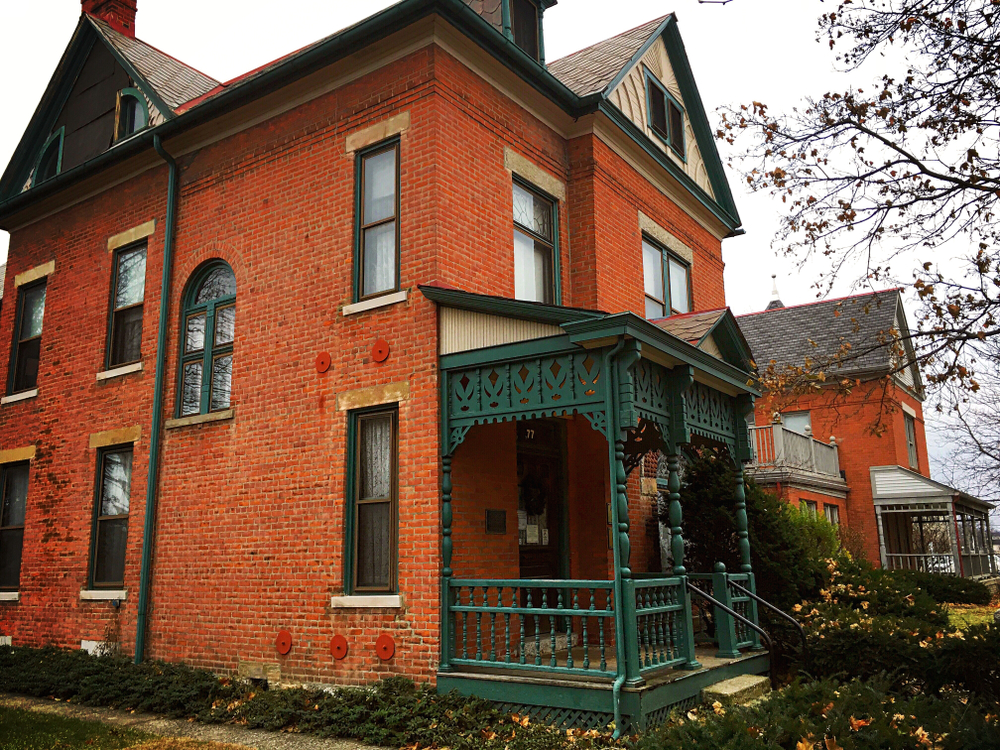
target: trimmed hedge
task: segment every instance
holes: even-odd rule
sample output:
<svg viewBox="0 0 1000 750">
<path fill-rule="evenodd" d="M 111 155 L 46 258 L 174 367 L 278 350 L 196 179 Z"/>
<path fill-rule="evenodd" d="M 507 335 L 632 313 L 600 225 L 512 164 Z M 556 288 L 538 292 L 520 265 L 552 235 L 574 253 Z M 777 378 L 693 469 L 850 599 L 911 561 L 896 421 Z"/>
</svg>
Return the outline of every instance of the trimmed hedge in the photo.
<svg viewBox="0 0 1000 750">
<path fill-rule="evenodd" d="M 695 748 L 702 750 L 835 750 L 932 750 L 995 750 L 1000 747 L 1000 728 L 995 714 L 988 719 L 974 704 L 957 696 L 942 698 L 921 695 L 905 698 L 893 694 L 885 681 L 839 683 L 833 679 L 812 683 L 794 682 L 778 695 L 749 707 L 699 709 L 640 740 L 638 745 L 644 750 Z"/>
<path fill-rule="evenodd" d="M 569 742 L 566 733 L 497 711 L 490 702 L 454 694 L 440 695 L 431 687 L 394 677 L 365 688 L 263 690 L 243 681 L 218 678 L 209 672 L 178 664 L 150 661 L 137 666 L 129 660 L 110 656 L 94 657 L 83 651 L 48 648 L 0 647 L 0 691 L 42 697 L 53 697 L 81 704 L 147 712 L 214 723 L 236 723 L 250 728 L 307 732 L 321 736 L 345 738 L 387 747 L 447 747 L 457 750 L 488 747 L 497 750 L 558 750 Z M 572 739 L 575 748 L 599 748 L 615 744 L 610 731 L 575 733 Z"/>
<path fill-rule="evenodd" d="M 913 571 L 882 571 L 883 575 L 898 581 L 900 586 L 907 586 L 921 589 L 939 603 L 966 604 L 984 606 L 989 605 L 994 597 L 991 591 L 982 581 L 945 575 Z"/>
</svg>

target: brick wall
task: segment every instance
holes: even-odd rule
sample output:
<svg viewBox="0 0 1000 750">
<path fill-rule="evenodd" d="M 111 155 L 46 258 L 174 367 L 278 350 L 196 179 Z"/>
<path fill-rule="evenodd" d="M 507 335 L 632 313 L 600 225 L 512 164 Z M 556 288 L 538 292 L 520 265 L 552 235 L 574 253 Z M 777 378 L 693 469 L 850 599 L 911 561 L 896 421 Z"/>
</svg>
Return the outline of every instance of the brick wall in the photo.
<svg viewBox="0 0 1000 750">
<path fill-rule="evenodd" d="M 637 215 L 640 209 L 694 246 L 695 304 L 700 310 L 724 304 L 720 245 L 600 141 L 587 136 L 568 142 L 437 47 L 428 47 L 288 112 L 179 158 L 181 188 L 168 325 L 164 417 L 176 414 L 180 303 L 186 282 L 207 259 L 223 259 L 233 268 L 238 284 L 231 420 L 169 429 L 163 434 L 147 655 L 231 673 L 243 662 L 278 664 L 283 679 L 358 684 L 392 673 L 432 680 L 437 663 L 440 602 L 437 328 L 435 307 L 415 289 L 418 283 L 438 282 L 475 292 L 513 295 L 511 176 L 503 164 L 507 146 L 568 184 L 568 198 L 559 206 L 563 304 L 642 312 L 641 254 Z M 162 264 L 167 170 L 161 166 L 12 233 L 0 340 L 12 340 L 16 274 L 55 258 L 48 287 L 38 397 L 0 408 L 0 449 L 37 446 L 31 469 L 19 603 L 0 603 L 0 631 L 19 644 L 74 646 L 112 634 L 129 653 L 134 642 Z M 332 609 L 330 598 L 343 592 L 347 414 L 337 408 L 337 396 L 350 390 L 406 382 L 410 396 L 399 405 L 399 610 Z M 401 136 L 401 285 L 410 291 L 408 302 L 346 318 L 341 308 L 352 300 L 354 157 L 344 149 L 347 135 L 405 110 L 412 124 Z M 120 607 L 79 599 L 87 582 L 96 462 L 89 434 L 135 425 L 143 430 L 135 449 L 125 580 L 128 596 Z M 481 533 L 482 509 L 474 504 L 485 491 L 517 515 L 512 425 L 471 432 L 455 458 L 455 570 L 515 570 L 516 545 Z M 152 219 L 158 223 L 148 245 L 141 372 L 101 382 L 112 261 L 107 238 Z M 583 419 L 569 426 L 571 568 L 574 575 L 611 575 L 606 539 L 607 444 Z M 645 531 L 654 509 L 631 478 L 633 570 L 657 569 L 659 549 Z M 396 656 L 384 663 L 374 654 L 374 639 L 384 631 L 396 638 Z M 337 663 L 329 653 L 333 634 L 348 636 L 350 655 Z M 279 657 L 273 641 L 282 627 L 294 635 L 291 653 Z M 390 359 L 378 365 L 369 352 L 379 337 L 391 345 Z M 320 351 L 333 355 L 330 372 L 318 375 L 313 364 Z"/>
<path fill-rule="evenodd" d="M 820 513 L 824 502 L 840 504 L 840 522 L 862 536 L 867 558 L 878 565 L 880 561 L 876 520 L 869 468 L 873 466 L 897 465 L 908 467 L 908 453 L 901 404 L 905 403 L 916 411 L 917 438 L 920 473 L 929 477 L 926 440 L 921 403 L 895 383 L 868 383 L 846 395 L 830 388 L 796 398 L 781 397 L 777 400 L 766 397 L 758 400 L 755 407 L 756 424 L 761 425 L 771 422 L 775 408 L 785 412 L 809 410 L 814 437 L 825 442 L 833 435 L 837 440 L 840 465 L 849 487 L 847 502 L 818 495 L 807 498 L 820 500 Z M 803 493 L 786 488 L 782 494 L 784 499 L 796 502 Z"/>
</svg>

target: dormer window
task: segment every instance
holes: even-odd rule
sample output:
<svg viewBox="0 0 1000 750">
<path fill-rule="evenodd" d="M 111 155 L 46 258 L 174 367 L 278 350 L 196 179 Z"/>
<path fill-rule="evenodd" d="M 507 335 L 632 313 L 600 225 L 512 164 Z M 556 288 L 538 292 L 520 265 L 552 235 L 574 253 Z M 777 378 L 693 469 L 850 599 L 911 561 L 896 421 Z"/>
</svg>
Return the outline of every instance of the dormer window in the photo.
<svg viewBox="0 0 1000 750">
<path fill-rule="evenodd" d="M 533 59 L 539 60 L 539 28 L 538 7 L 530 0 L 510 0 L 511 22 L 514 43 Z"/>
<path fill-rule="evenodd" d="M 683 109 L 677 101 L 662 85 L 658 80 L 647 71 L 646 76 L 647 102 L 649 111 L 648 118 L 648 124 L 653 133 L 665 143 L 670 146 L 681 159 L 685 159 L 684 142 L 684 124 Z"/>
<path fill-rule="evenodd" d="M 50 137 L 43 148 L 35 170 L 32 184 L 37 185 L 54 177 L 61 171 L 63 136 L 63 129 L 61 129 Z"/>
<path fill-rule="evenodd" d="M 149 119 L 148 110 L 144 97 L 137 89 L 127 88 L 119 92 L 116 113 L 116 141 L 124 139 L 145 128 L 148 124 Z"/>
</svg>

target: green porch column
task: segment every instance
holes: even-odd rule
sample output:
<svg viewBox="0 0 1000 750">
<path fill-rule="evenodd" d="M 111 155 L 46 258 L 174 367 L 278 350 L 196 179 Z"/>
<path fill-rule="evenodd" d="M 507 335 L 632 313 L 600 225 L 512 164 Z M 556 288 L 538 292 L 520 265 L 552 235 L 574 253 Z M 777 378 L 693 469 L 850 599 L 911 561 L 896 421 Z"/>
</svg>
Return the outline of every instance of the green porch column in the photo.
<svg viewBox="0 0 1000 750">
<path fill-rule="evenodd" d="M 673 572 L 675 576 L 686 576 L 686 569 L 684 565 L 684 543 L 682 533 L 682 509 L 680 501 L 680 481 L 679 458 L 678 454 L 674 453 L 667 458 L 668 474 L 668 498 L 669 520 L 671 528 L 671 551 L 674 563 Z"/>
<path fill-rule="evenodd" d="M 624 638 L 626 661 L 626 682 L 632 684 L 641 682 L 640 672 L 641 666 L 639 655 L 638 627 L 635 600 L 635 588 L 630 567 L 630 546 L 629 533 L 630 527 L 627 492 L 627 477 L 624 465 L 625 451 L 625 442 L 619 438 L 615 443 L 615 463 L 612 470 L 614 481 L 617 510 L 618 562 L 621 574 L 623 595 L 625 599 L 620 606 L 623 616 Z"/>
<path fill-rule="evenodd" d="M 750 549 L 748 534 L 748 519 L 746 509 L 745 482 L 742 467 L 738 467 L 737 471 L 735 491 L 736 509 L 736 520 L 738 539 L 738 544 L 741 562 L 741 573 L 752 573 Z"/>
<path fill-rule="evenodd" d="M 687 589 L 686 568 L 684 564 L 684 543 L 682 531 L 682 508 L 680 500 L 680 456 L 675 452 L 667 456 L 668 480 L 667 486 L 668 512 L 671 531 L 671 553 L 674 561 L 673 574 L 682 578 L 682 593 L 685 608 L 684 615 L 684 646 L 687 659 L 682 668 L 687 669 L 697 669 L 701 667 L 696 657 L 691 596 Z"/>
<path fill-rule="evenodd" d="M 451 471 L 452 459 L 450 455 L 442 456 L 442 558 L 443 562 L 442 579 L 442 605 L 441 648 L 440 671 L 450 671 L 450 656 L 452 640 L 450 607 L 451 601 L 450 580 L 453 574 L 451 566 L 453 546 L 452 541 L 452 484 Z"/>
</svg>

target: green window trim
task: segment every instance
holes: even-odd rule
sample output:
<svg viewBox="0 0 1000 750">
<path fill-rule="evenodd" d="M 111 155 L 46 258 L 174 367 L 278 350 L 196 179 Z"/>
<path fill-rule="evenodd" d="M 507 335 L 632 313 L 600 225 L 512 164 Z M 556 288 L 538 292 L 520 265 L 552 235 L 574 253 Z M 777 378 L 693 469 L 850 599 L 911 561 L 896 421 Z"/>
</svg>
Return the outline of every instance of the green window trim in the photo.
<svg viewBox="0 0 1000 750">
<path fill-rule="evenodd" d="M 105 468 L 109 458 L 113 456 L 123 457 L 127 456 L 127 471 L 126 504 L 130 506 L 132 477 L 133 473 L 134 446 L 131 442 L 112 446 L 103 447 L 98 450 L 95 474 L 94 504 L 93 508 L 87 583 L 88 590 L 103 589 L 117 590 L 124 587 L 127 552 L 128 527 L 130 507 L 125 508 L 123 513 L 108 515 L 102 513 L 105 496 Z M 117 523 L 124 526 L 124 535 L 121 544 L 119 565 L 122 575 L 109 580 L 98 580 L 98 567 L 101 560 L 99 549 L 103 541 L 102 526 L 113 526 Z"/>
<path fill-rule="evenodd" d="M 686 149 L 684 127 L 684 121 L 685 111 L 683 106 L 651 72 L 644 67 L 645 88 L 647 119 L 647 127 L 657 139 L 669 147 L 680 160 L 686 163 Z M 654 88 L 663 94 L 665 107 L 665 117 L 667 128 L 666 138 L 654 125 L 651 93 Z M 676 127 L 672 120 L 670 110 L 671 104 L 679 111 L 680 128 Z"/>
<path fill-rule="evenodd" d="M 15 543 L 13 538 L 17 538 L 18 551 L 17 556 L 17 584 L 4 583 L 3 577 L 0 577 L 0 591 L 8 592 L 13 591 L 19 591 L 20 572 L 23 561 L 23 537 L 25 525 L 25 516 L 30 478 L 30 461 L 21 461 L 0 466 L 0 560 L 8 558 L 9 552 L 6 545 Z M 20 510 L 20 518 L 11 518 L 12 513 L 7 506 L 8 496 L 8 485 L 11 479 L 11 473 L 24 471 L 24 505 Z"/>
<path fill-rule="evenodd" d="M 398 594 L 398 540 L 399 518 L 398 505 L 399 477 L 399 414 L 398 403 L 390 403 L 348 412 L 348 420 L 344 533 L 343 586 L 345 595 L 364 594 Z M 392 426 L 392 455 L 390 471 L 391 482 L 390 513 L 391 544 L 389 568 L 389 582 L 387 586 L 359 586 L 357 582 L 358 572 L 358 510 L 361 479 L 361 442 L 359 437 L 360 427 L 363 420 L 389 415 Z"/>
<path fill-rule="evenodd" d="M 126 139 L 148 127 L 150 122 L 149 106 L 145 97 L 139 89 L 131 87 L 127 87 L 118 92 L 115 117 L 115 143 Z M 127 98 L 135 100 L 138 104 L 137 114 L 141 114 L 142 125 L 137 124 L 131 132 L 121 133 L 121 127 L 122 123 L 121 118 L 123 101 Z"/>
<path fill-rule="evenodd" d="M 31 173 L 31 188 L 52 178 L 47 178 L 40 181 L 37 179 L 38 175 L 38 170 L 49 148 L 54 142 L 58 141 L 58 149 L 56 159 L 56 169 L 52 177 L 61 173 L 63 154 L 63 150 L 65 131 L 65 125 L 50 135 L 37 155 L 34 166 Z"/>
<path fill-rule="evenodd" d="M 23 285 L 17 289 L 16 308 L 6 394 L 11 395 L 32 390 L 37 388 L 38 372 L 40 362 L 42 329 L 44 324 L 44 308 L 47 291 L 47 276 L 35 282 Z M 38 334 L 22 338 L 21 333 L 24 312 L 27 296 L 40 288 L 42 292 L 41 302 L 42 316 Z M 22 357 L 29 358 L 27 351 L 30 346 L 38 351 L 33 355 L 36 361 L 34 375 L 29 384 L 18 382 L 21 372 Z"/>
<path fill-rule="evenodd" d="M 644 232 L 641 235 L 642 242 L 661 252 L 661 267 L 664 299 L 655 301 L 664 306 L 664 317 L 687 314 L 694 311 L 693 281 L 690 263 L 668 249 L 660 242 Z M 671 261 L 675 264 L 682 266 L 686 272 L 686 280 L 688 309 L 684 311 L 674 306 L 671 294 L 671 286 L 670 267 Z M 651 297 L 644 289 L 644 300 L 655 299 Z"/>
<path fill-rule="evenodd" d="M 353 259 L 353 289 L 352 302 L 364 301 L 400 291 L 401 263 L 401 251 L 400 247 L 401 233 L 401 138 L 396 136 L 358 151 L 355 157 L 354 242 Z M 364 168 L 367 159 L 378 156 L 391 150 L 395 150 L 395 198 L 394 215 L 366 225 L 364 214 Z M 365 237 L 366 231 L 389 223 L 390 220 L 395 222 L 395 278 L 392 287 L 364 295 L 365 273 L 364 275 Z"/>
<path fill-rule="evenodd" d="M 235 314 L 236 294 L 235 277 L 230 266 L 224 261 L 216 259 L 204 264 L 191 275 L 182 298 L 183 303 L 179 337 L 180 350 L 177 393 L 175 416 L 184 417 L 226 410 L 231 407 L 232 363 L 235 340 Z M 219 273 L 232 277 L 232 292 L 197 302 L 199 293 L 210 278 Z M 224 403 L 216 403 L 214 389 L 218 360 L 229 357 L 228 383 L 229 391 Z M 196 411 L 185 408 L 186 375 L 191 367 L 196 369 L 199 364 L 201 368 L 198 389 L 198 407 Z M 216 341 L 221 311 L 232 309 L 232 339 L 220 343 Z M 201 345 L 196 347 L 194 340 L 189 340 L 190 334 L 198 331 L 189 324 L 203 317 L 200 327 Z"/>
<path fill-rule="evenodd" d="M 108 370 L 141 361 L 141 338 L 144 313 L 144 295 L 147 242 L 143 240 L 117 249 L 113 252 L 112 273 L 110 288 L 108 325 L 106 338 L 105 369 Z M 123 257 L 141 250 L 143 254 L 143 285 L 138 302 L 117 306 L 117 299 L 119 290 L 121 261 Z M 136 356 L 129 358 L 119 359 L 116 355 L 115 341 L 117 329 L 121 324 L 120 319 L 130 313 L 134 315 L 137 310 L 138 315 L 139 339 Z"/>
<path fill-rule="evenodd" d="M 559 199 L 525 179 L 513 173 L 513 184 L 518 186 L 551 204 L 551 218 L 553 233 L 551 240 L 552 254 L 552 288 L 553 300 L 550 304 L 558 306 L 562 305 L 560 241 L 560 228 Z M 521 225 L 516 223 L 512 217 L 512 230 L 516 231 Z M 531 232 L 530 235 L 541 239 L 547 243 L 551 241 Z"/>
</svg>

